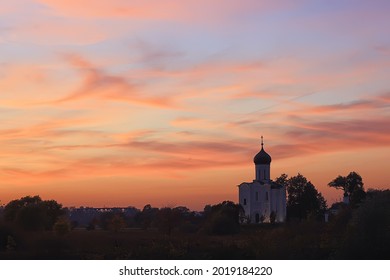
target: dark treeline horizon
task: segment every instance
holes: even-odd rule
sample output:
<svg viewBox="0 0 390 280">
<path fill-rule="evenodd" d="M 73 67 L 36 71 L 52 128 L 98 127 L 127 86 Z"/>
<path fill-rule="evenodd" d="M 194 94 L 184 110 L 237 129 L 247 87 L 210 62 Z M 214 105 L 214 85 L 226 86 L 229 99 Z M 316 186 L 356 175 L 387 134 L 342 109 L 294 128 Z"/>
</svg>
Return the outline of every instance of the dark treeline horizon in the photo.
<svg viewBox="0 0 390 280">
<path fill-rule="evenodd" d="M 55 200 L 43 200 L 38 196 L 27 196 L 11 201 L 0 209 L 0 259 L 170 259 L 387 259 L 390 246 L 390 190 L 364 190 L 362 178 L 354 171 L 345 176 L 337 176 L 328 186 L 343 189 L 346 203 L 338 202 L 328 207 L 320 192 L 301 174 L 290 177 L 283 174 L 275 180 L 287 185 L 287 222 L 278 224 L 270 219 L 271 223 L 247 224 L 242 221 L 248 221 L 241 206 L 231 201 L 226 201 L 213 205 L 205 205 L 203 211 L 192 211 L 184 206 L 156 208 L 147 203 L 141 210 L 133 206 L 122 208 L 98 208 L 90 207 L 70 208 L 64 207 Z"/>
<path fill-rule="evenodd" d="M 3 214 L 0 220 L 0 259 L 387 259 L 390 246 L 390 234 L 387 229 L 390 225 L 390 190 L 378 191 L 368 191 L 364 201 L 358 207 L 346 206 L 338 209 L 327 222 L 318 220 L 312 215 L 300 220 L 292 219 L 282 224 L 239 224 L 238 219 L 240 211 L 233 202 L 225 202 L 210 206 L 203 216 L 194 216 L 184 208 L 155 208 L 148 206 L 129 219 L 125 215 L 111 212 L 105 213 L 93 222 L 83 227 L 77 226 L 61 214 L 50 230 L 50 215 L 41 216 L 43 222 L 31 223 L 32 212 L 22 212 L 14 222 L 6 222 Z M 57 212 L 55 204 L 50 204 L 51 214 Z M 34 209 L 38 214 L 42 205 Z M 30 221 L 26 224 L 17 224 L 24 221 Z M 40 201 L 35 201 L 38 206 Z"/>
</svg>

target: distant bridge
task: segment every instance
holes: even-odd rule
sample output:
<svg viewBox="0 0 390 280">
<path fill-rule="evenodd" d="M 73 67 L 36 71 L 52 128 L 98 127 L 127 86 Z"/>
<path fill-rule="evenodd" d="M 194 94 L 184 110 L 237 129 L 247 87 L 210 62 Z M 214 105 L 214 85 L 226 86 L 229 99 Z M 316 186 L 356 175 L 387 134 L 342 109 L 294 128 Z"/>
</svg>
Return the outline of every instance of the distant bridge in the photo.
<svg viewBox="0 0 390 280">
<path fill-rule="evenodd" d="M 73 207 L 68 210 L 73 211 L 83 211 L 106 212 L 123 212 L 121 213 L 132 211 L 130 212 L 135 212 L 139 211 L 139 210 L 133 207 L 96 207 L 98 208 L 92 207 L 85 207 L 73 208 Z"/>
</svg>

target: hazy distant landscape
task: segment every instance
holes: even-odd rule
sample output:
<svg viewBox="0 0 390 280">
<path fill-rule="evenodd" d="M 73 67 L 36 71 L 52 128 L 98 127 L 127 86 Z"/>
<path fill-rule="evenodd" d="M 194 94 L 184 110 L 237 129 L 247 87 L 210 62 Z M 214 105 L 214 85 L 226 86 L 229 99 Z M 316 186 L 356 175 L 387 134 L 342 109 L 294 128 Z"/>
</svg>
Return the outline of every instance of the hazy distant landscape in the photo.
<svg viewBox="0 0 390 280">
<path fill-rule="evenodd" d="M 130 215 L 120 212 L 111 211 L 95 215 L 88 225 L 80 225 L 70 219 L 69 210 L 65 209 L 60 219 L 50 229 L 36 219 L 37 224 L 28 223 L 24 225 L 5 221 L 3 214 L 0 223 L 0 259 L 7 259 L 389 259 L 390 239 L 390 191 L 367 191 L 367 198 L 357 207 L 345 206 L 336 214 L 331 214 L 327 223 L 312 216 L 300 220 L 292 218 L 285 224 L 260 224 L 252 225 L 239 223 L 239 206 L 231 202 L 224 202 L 220 204 L 206 207 L 204 212 L 192 212 L 184 207 L 158 209 L 148 205 L 142 210 L 131 209 Z M 30 222 L 35 216 L 30 214 Z"/>
</svg>

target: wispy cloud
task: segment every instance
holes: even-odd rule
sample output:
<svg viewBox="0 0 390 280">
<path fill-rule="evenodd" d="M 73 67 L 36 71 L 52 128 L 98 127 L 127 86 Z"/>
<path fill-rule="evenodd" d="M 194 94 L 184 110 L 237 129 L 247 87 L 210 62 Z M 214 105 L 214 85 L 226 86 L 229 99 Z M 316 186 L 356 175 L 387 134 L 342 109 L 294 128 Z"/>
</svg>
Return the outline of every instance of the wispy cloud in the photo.
<svg viewBox="0 0 390 280">
<path fill-rule="evenodd" d="M 174 107 L 171 97 L 148 96 L 141 93 L 140 86 L 130 82 L 129 80 L 121 76 L 107 74 L 102 70 L 96 67 L 89 62 L 79 56 L 71 55 L 67 55 L 66 59 L 83 74 L 82 83 L 81 87 L 75 92 L 53 102 L 56 103 L 61 103 L 75 101 L 86 98 L 111 100 L 112 101 L 123 101 L 137 104 L 160 107 Z"/>
<path fill-rule="evenodd" d="M 151 1 L 147 2 L 141 1 L 133 1 L 129 2 L 118 0 L 110 0 L 112 1 L 103 0 L 98 3 L 91 0 L 87 0 L 82 3 L 59 0 L 36 0 L 44 5 L 62 15 L 69 15 L 77 17 L 107 18 L 118 17 L 129 17 L 137 19 L 160 20 L 179 20 L 183 22 L 200 20 L 203 14 L 203 19 L 210 20 L 214 18 L 221 18 L 236 14 L 247 13 L 256 10 L 263 13 L 277 9 L 282 9 L 291 6 L 290 1 L 280 1 L 260 2 L 252 0 L 247 0 L 238 2 L 232 1 L 228 2 L 221 0 L 211 2 L 203 0 L 197 1 L 190 0 L 185 2 L 170 0 L 163 3 L 159 1 Z M 89 9 L 92 5 L 95 9 Z"/>
</svg>

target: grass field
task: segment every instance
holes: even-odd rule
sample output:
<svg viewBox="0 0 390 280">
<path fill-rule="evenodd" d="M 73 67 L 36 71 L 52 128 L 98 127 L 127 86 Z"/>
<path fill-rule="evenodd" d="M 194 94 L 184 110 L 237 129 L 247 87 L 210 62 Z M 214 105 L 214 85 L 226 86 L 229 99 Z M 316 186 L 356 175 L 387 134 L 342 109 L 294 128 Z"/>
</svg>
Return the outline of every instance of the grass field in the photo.
<svg viewBox="0 0 390 280">
<path fill-rule="evenodd" d="M 169 235 L 161 233 L 154 229 L 143 230 L 139 229 L 125 229 L 119 232 L 100 230 L 88 231 L 84 229 L 75 229 L 63 236 L 58 236 L 52 231 L 23 233 L 15 235 L 14 246 L 0 253 L 1 259 L 325 259 L 332 258 L 332 248 L 326 240 L 324 232 L 326 226 L 322 223 L 302 223 L 298 225 L 283 225 L 243 226 L 239 234 L 218 236 L 196 233 L 186 233 L 173 232 Z"/>
</svg>

